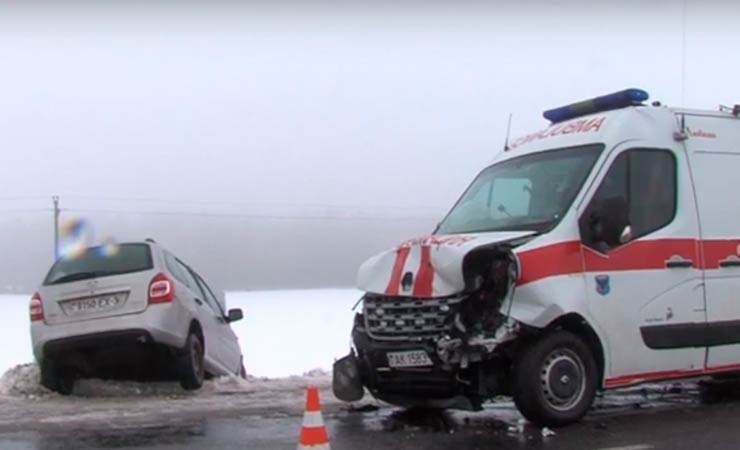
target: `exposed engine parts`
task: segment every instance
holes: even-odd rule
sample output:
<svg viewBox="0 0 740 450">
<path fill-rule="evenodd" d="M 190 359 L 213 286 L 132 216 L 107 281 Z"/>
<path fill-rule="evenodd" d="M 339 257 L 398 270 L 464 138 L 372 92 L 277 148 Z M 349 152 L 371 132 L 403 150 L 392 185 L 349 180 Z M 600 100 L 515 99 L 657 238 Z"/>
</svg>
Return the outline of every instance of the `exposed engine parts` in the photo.
<svg viewBox="0 0 740 450">
<path fill-rule="evenodd" d="M 393 297 L 371 294 L 365 295 L 361 325 L 371 338 L 381 341 L 427 341 L 434 347 L 444 370 L 451 371 L 457 367 L 464 369 L 471 363 L 483 361 L 489 357 L 500 344 L 514 339 L 519 331 L 519 324 L 508 316 L 506 312 L 513 296 L 518 273 L 518 262 L 508 246 L 497 245 L 477 249 L 469 254 L 463 262 L 466 285 L 465 291 L 457 296 L 432 299 L 423 299 L 404 297 Z"/>
<path fill-rule="evenodd" d="M 518 275 L 517 260 L 509 248 L 498 246 L 481 248 L 472 252 L 464 259 L 463 266 L 467 289 L 466 295 L 458 311 L 448 317 L 449 333 L 437 341 L 437 353 L 449 371 L 453 365 L 458 365 L 462 368 L 467 368 L 470 362 L 478 362 L 483 360 L 499 345 L 514 338 L 519 330 L 517 322 L 509 318 L 505 311 L 506 307 L 510 305 Z"/>
<path fill-rule="evenodd" d="M 452 338 L 448 335 L 437 341 L 437 353 L 440 359 L 444 362 L 447 369 L 450 370 L 453 365 L 458 365 L 464 369 L 468 367 L 470 362 L 479 362 L 485 359 L 487 355 L 491 354 L 500 344 L 510 341 L 517 337 L 520 328 L 518 322 L 510 319 L 497 328 L 493 336 L 488 337 L 483 334 L 476 335 L 465 340 L 461 338 Z"/>
</svg>

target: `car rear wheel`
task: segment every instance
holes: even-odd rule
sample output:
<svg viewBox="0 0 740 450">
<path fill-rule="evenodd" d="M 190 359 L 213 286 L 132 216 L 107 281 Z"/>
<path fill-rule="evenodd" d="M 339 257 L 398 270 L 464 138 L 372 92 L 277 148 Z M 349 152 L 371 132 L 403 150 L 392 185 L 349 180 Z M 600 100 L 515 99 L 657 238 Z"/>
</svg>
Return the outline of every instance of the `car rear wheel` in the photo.
<svg viewBox="0 0 740 450">
<path fill-rule="evenodd" d="M 200 337 L 192 330 L 187 339 L 185 347 L 179 359 L 180 379 L 180 383 L 183 388 L 187 390 L 194 390 L 199 389 L 202 385 L 205 377 L 204 360 L 204 354 L 205 352 L 203 343 Z"/>
<path fill-rule="evenodd" d="M 557 331 L 545 336 L 523 350 L 515 364 L 513 397 L 517 407 L 526 418 L 538 425 L 556 427 L 567 425 L 581 419 L 589 409 L 594 399 L 598 382 L 598 369 L 593 355 L 587 344 L 577 336 L 567 331 Z"/>
<path fill-rule="evenodd" d="M 71 370 L 62 368 L 53 360 L 49 358 L 45 358 L 40 369 L 41 375 L 41 384 L 45 387 L 53 391 L 63 395 L 70 395 L 73 391 L 75 380 L 74 374 Z"/>
</svg>

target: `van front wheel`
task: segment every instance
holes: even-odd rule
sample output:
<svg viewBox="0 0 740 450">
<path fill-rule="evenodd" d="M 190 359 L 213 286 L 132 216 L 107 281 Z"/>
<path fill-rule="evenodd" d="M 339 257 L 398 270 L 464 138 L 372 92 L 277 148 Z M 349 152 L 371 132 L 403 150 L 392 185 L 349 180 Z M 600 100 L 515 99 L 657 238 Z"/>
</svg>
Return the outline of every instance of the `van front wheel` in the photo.
<svg viewBox="0 0 740 450">
<path fill-rule="evenodd" d="M 540 426 L 560 427 L 578 421 L 583 417 L 593 403 L 598 382 L 598 370 L 593 354 L 586 343 L 575 334 L 565 331 L 557 331 L 544 336 L 524 349 L 515 363 L 513 386 L 513 398 L 520 412 L 529 420 Z"/>
</svg>

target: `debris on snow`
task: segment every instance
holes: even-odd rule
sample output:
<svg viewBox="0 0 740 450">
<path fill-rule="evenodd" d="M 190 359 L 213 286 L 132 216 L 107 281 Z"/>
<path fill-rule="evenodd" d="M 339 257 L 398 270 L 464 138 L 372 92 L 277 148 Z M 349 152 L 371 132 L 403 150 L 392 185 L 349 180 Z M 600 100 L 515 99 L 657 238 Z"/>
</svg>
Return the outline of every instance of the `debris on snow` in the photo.
<svg viewBox="0 0 740 450">
<path fill-rule="evenodd" d="M 554 436 L 556 433 L 552 430 L 547 427 L 543 427 L 541 431 L 542 437 L 546 438 L 549 437 Z"/>
<path fill-rule="evenodd" d="M 524 433 L 525 427 L 525 426 L 527 422 L 525 419 L 519 419 L 516 425 L 509 426 L 508 428 L 508 432 L 511 433 L 515 433 L 520 434 Z"/>
</svg>

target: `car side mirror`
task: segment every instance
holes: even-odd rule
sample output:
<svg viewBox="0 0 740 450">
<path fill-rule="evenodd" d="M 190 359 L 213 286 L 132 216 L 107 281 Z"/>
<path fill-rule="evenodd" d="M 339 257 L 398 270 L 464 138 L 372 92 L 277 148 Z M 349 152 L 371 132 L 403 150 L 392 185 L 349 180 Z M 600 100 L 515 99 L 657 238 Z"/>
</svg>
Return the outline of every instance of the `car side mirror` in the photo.
<svg viewBox="0 0 740 450">
<path fill-rule="evenodd" d="M 620 236 L 619 240 L 620 244 L 625 244 L 631 241 L 633 238 L 632 230 L 630 225 L 627 225 L 623 230 Z"/>
<path fill-rule="evenodd" d="M 240 308 L 236 308 L 234 309 L 230 309 L 228 312 L 227 318 L 227 322 L 232 323 L 240 320 L 243 319 L 243 312 Z"/>
</svg>

